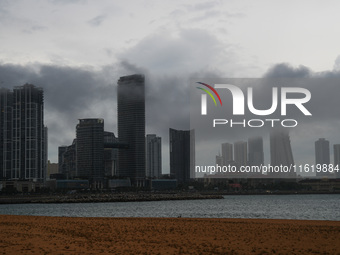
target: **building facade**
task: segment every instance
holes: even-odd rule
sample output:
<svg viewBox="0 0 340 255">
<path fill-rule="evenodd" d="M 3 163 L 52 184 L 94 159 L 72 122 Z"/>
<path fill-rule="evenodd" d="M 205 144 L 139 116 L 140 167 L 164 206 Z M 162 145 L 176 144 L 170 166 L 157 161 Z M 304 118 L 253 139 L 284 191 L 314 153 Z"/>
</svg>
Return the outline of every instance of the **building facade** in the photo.
<svg viewBox="0 0 340 255">
<path fill-rule="evenodd" d="M 116 176 L 117 160 L 118 149 L 119 147 L 118 140 L 112 132 L 103 131 L 104 125 L 104 121 L 101 119 L 83 119 L 77 126 L 77 139 L 74 139 L 72 145 L 68 146 L 59 146 L 59 160 L 58 164 L 59 168 L 59 173 L 64 175 L 66 179 L 72 179 L 79 178 L 86 179 L 90 181 L 91 188 L 100 188 L 93 186 L 94 181 L 101 186 L 101 184 L 105 178 Z"/>
<path fill-rule="evenodd" d="M 1 153 L 2 155 L 0 165 L 2 165 L 2 178 L 7 179 L 27 180 L 44 182 L 46 178 L 47 156 L 47 129 L 44 125 L 44 102 L 43 89 L 30 84 L 24 84 L 26 85 L 14 87 L 13 92 L 1 90 L 0 103 L 2 109 L 1 112 Z"/>
<path fill-rule="evenodd" d="M 76 176 L 80 178 L 84 178 L 89 179 L 90 183 L 91 184 L 95 182 L 102 182 L 104 175 L 104 124 L 104 120 L 99 118 L 93 119 L 80 119 L 76 129 L 76 167 L 77 171 Z"/>
<path fill-rule="evenodd" d="M 146 177 L 149 178 L 160 178 L 162 174 L 162 148 L 161 137 L 158 137 L 154 134 L 148 134 L 146 138 Z"/>
<path fill-rule="evenodd" d="M 118 134 L 119 142 L 126 143 L 129 147 L 118 152 L 118 176 L 123 177 L 127 177 L 131 179 L 133 185 L 138 186 L 144 186 L 146 173 L 145 168 L 146 163 L 145 142 L 145 79 L 143 75 L 136 74 L 122 77 L 118 80 L 117 95 L 117 104 L 118 126 Z"/>
</svg>

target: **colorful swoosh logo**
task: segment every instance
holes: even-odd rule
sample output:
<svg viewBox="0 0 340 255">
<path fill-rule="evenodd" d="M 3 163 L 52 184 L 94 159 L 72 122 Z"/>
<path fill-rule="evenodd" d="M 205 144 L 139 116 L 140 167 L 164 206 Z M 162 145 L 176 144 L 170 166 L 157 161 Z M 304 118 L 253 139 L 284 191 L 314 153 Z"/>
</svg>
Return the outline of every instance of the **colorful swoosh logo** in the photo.
<svg viewBox="0 0 340 255">
<path fill-rule="evenodd" d="M 211 90 L 217 97 L 218 98 L 221 105 L 222 107 L 222 102 L 220 97 L 216 90 L 211 86 L 207 84 L 201 82 L 197 82 L 197 83 L 205 86 Z M 208 94 L 213 100 L 215 104 L 216 107 L 217 105 L 216 101 L 215 99 L 211 92 L 208 90 L 203 88 L 197 87 L 197 88 L 202 90 Z"/>
</svg>

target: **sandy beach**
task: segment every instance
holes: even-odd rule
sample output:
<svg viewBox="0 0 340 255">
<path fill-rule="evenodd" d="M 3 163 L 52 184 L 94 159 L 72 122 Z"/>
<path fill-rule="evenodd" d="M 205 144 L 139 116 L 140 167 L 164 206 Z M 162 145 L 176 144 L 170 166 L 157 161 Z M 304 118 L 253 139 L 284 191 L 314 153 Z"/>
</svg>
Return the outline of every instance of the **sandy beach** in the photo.
<svg viewBox="0 0 340 255">
<path fill-rule="evenodd" d="M 203 219 L 181 218 L 79 218 L 57 217 L 27 216 L 14 216 L 0 215 L 0 254 L 340 254 L 340 221 L 312 221 L 290 220 L 236 219 Z"/>
</svg>

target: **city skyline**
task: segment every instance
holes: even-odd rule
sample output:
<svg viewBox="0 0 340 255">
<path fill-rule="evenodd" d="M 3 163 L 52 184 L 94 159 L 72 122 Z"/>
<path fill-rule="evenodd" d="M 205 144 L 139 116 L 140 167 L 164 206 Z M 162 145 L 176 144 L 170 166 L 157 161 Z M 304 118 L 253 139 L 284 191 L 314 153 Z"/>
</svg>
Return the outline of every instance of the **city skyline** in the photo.
<svg viewBox="0 0 340 255">
<path fill-rule="evenodd" d="M 338 144 L 334 144 L 333 154 L 330 149 L 330 145 L 329 141 L 324 138 L 319 138 L 315 143 L 315 164 L 329 164 L 331 161 L 331 155 L 333 155 L 333 161 L 335 165 L 338 161 L 337 156 L 338 151 L 337 150 Z M 244 154 L 240 153 L 241 149 L 235 149 L 234 156 L 232 154 L 233 148 L 231 146 L 231 152 L 232 158 L 234 157 L 234 161 L 240 165 L 245 165 L 245 163 L 240 163 L 240 158 L 243 158 L 243 162 L 250 163 L 250 159 L 249 152 L 246 150 L 252 146 L 249 145 L 257 140 L 262 139 L 261 137 L 254 137 L 248 139 L 248 148 L 244 146 L 245 150 Z M 14 91 L 22 88 L 27 87 L 35 88 L 35 86 L 27 84 L 26 85 L 14 87 Z M 239 142 L 234 142 L 234 147 L 236 148 L 242 145 L 247 145 L 247 142 L 237 141 Z M 11 92 L 5 89 L 1 89 L 2 96 L 6 95 Z M 222 146 L 222 158 L 223 156 L 224 146 L 231 145 L 233 144 L 225 143 Z M 133 78 L 137 76 L 132 75 L 128 78 Z M 2 99 L 2 105 L 6 101 Z M 287 160 L 290 162 L 294 162 L 294 160 Z M 320 174 L 316 176 L 326 176 L 324 175 Z M 326 151 L 322 148 L 326 147 Z M 245 155 L 248 155 L 248 159 L 247 159 Z M 263 145 L 259 146 L 263 148 Z M 284 149 L 280 151 L 285 151 Z M 64 146 L 60 146 L 61 148 Z M 322 158 L 326 157 L 326 159 Z M 147 136 L 144 137 L 147 138 Z M 325 146 L 322 145 L 325 144 Z M 75 175 L 78 176 L 78 174 Z M 272 161 L 272 156 L 271 159 Z M 147 174 L 147 169 L 146 172 Z"/>
<path fill-rule="evenodd" d="M 264 166 L 268 165 L 275 166 L 287 166 L 291 165 L 296 167 L 297 171 L 296 177 L 303 177 L 308 178 L 312 177 L 321 178 L 339 178 L 340 174 L 336 169 L 339 169 L 340 165 L 340 144 L 335 144 L 330 148 L 330 142 L 324 138 L 319 138 L 314 144 L 314 163 L 312 164 L 299 165 L 294 163 L 294 154 L 291 145 L 291 140 L 288 133 L 283 130 L 277 130 L 270 133 L 269 138 L 269 151 L 264 151 L 263 137 L 259 136 L 251 137 L 248 138 L 248 142 L 242 141 L 238 141 L 233 144 L 226 142 L 221 144 L 222 152 L 215 156 L 215 164 L 221 166 L 234 166 L 238 168 L 241 166 Z M 319 166 L 321 169 L 324 164 L 332 166 L 330 167 L 336 170 L 332 172 L 318 172 L 316 171 Z M 306 174 L 308 172 L 301 174 L 299 168 L 306 166 L 310 173 L 310 175 Z M 271 176 L 277 178 L 288 178 L 288 176 L 283 175 Z M 251 175 L 247 174 L 248 177 L 258 178 L 262 175 Z M 248 151 L 248 157 L 244 156 L 244 151 Z M 224 175 L 217 174 L 216 177 L 219 178 Z M 267 161 L 264 160 L 264 155 L 267 155 Z M 238 162 L 241 158 L 243 163 Z M 237 156 L 234 151 L 238 151 Z M 238 177 L 242 177 L 241 173 Z M 295 178 L 292 174 L 291 178 Z M 242 176 L 245 178 L 246 174 Z M 268 174 L 266 177 L 270 177 Z"/>
<path fill-rule="evenodd" d="M 107 128 L 117 134 L 116 117 L 108 113 L 116 107 L 115 85 L 120 76 L 135 73 L 142 73 L 146 75 L 149 87 L 146 93 L 147 102 L 146 133 L 156 133 L 164 138 L 162 144 L 163 166 L 164 172 L 169 173 L 168 123 L 171 119 L 174 129 L 189 129 L 188 118 L 188 79 L 195 76 L 212 77 L 321 77 L 328 76 L 337 77 L 340 64 L 338 45 L 339 35 L 331 29 L 337 21 L 336 8 L 339 4 L 326 5 L 320 1 L 312 2 L 300 1 L 291 9 L 291 4 L 284 1 L 273 3 L 265 1 L 254 5 L 252 1 L 238 2 L 203 1 L 173 2 L 160 3 L 152 2 L 148 4 L 104 1 L 100 3 L 85 1 L 48 1 L 39 3 L 20 1 L 7 1 L 0 3 L 1 21 L 0 25 L 4 35 L 1 41 L 3 50 L 0 66 L 0 86 L 9 88 L 28 82 L 44 88 L 46 113 L 45 122 L 49 129 L 49 159 L 53 162 L 57 162 L 59 144 L 72 144 L 74 131 L 78 119 L 95 117 L 105 119 Z M 337 122 L 328 115 L 328 119 L 313 117 L 319 126 L 317 131 L 308 127 L 311 137 L 321 136 L 339 144 L 338 136 L 335 132 Z M 336 108 L 331 99 L 315 102 L 317 106 L 328 105 L 330 110 Z M 307 142 L 299 142 L 299 132 L 291 134 L 298 146 L 307 147 Z M 321 19 L 314 19 L 320 15 L 320 10 L 328 14 Z M 277 19 L 277 13 L 291 19 Z M 337 88 L 333 88 L 332 95 L 338 94 Z M 314 93 L 322 93 L 322 88 Z"/>
</svg>

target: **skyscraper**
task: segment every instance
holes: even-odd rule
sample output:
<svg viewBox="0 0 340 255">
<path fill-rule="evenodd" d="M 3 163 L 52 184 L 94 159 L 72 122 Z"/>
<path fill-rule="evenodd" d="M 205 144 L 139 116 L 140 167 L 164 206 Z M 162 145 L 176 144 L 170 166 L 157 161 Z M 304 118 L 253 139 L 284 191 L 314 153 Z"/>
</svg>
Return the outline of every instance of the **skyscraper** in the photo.
<svg viewBox="0 0 340 255">
<path fill-rule="evenodd" d="M 12 160 L 12 113 L 13 97 L 13 93 L 7 89 L 0 88 L 0 179 L 11 178 Z"/>
<path fill-rule="evenodd" d="M 264 156 L 263 145 L 263 141 L 262 137 L 254 137 L 248 139 L 248 161 L 250 166 L 259 166 L 264 164 Z"/>
<path fill-rule="evenodd" d="M 291 167 L 289 166 L 294 165 L 293 153 L 292 152 L 289 135 L 288 131 L 275 131 L 270 134 L 270 148 L 271 162 L 271 166 L 286 166 Z M 296 174 L 292 171 L 293 172 L 289 172 L 285 173 L 281 172 L 268 173 L 269 178 L 270 177 L 277 178 L 296 178 Z"/>
<path fill-rule="evenodd" d="M 118 136 L 119 142 L 127 143 L 129 148 L 118 151 L 118 175 L 122 177 L 129 177 L 134 185 L 143 187 L 145 178 L 145 162 L 146 164 L 145 155 L 145 93 L 145 79 L 143 75 L 133 75 L 121 77 L 118 82 L 117 95 L 118 127 Z"/>
<path fill-rule="evenodd" d="M 234 143 L 234 158 L 235 162 L 238 167 L 242 166 L 246 166 L 247 164 L 247 142 L 241 141 Z"/>
<path fill-rule="evenodd" d="M 320 164 L 321 165 L 325 164 L 329 165 L 330 163 L 330 148 L 329 141 L 324 138 L 320 138 L 316 141 L 315 142 L 315 163 L 316 165 Z M 316 176 L 322 177 L 320 176 L 326 176 L 330 174 L 329 172 L 323 173 L 325 172 L 318 172 L 317 171 Z"/>
<path fill-rule="evenodd" d="M 44 101 L 43 90 L 31 84 L 26 84 L 14 88 L 13 95 L 12 144 L 12 167 L 11 178 L 29 180 L 44 181 L 46 177 L 46 168 L 47 140 L 47 130 L 44 126 Z"/>
<path fill-rule="evenodd" d="M 158 137 L 154 134 L 148 134 L 146 138 L 146 154 L 147 152 L 146 159 L 146 177 L 151 178 L 160 178 L 162 173 L 162 162 L 161 137 Z"/>
<path fill-rule="evenodd" d="M 88 179 L 93 183 L 95 182 L 99 183 L 103 182 L 104 174 L 104 120 L 99 118 L 93 119 L 79 119 L 79 122 L 76 128 L 76 162 L 77 176 Z"/>
<path fill-rule="evenodd" d="M 222 146 L 222 151 L 223 165 L 229 165 L 232 161 L 233 163 L 233 145 L 229 143 L 223 143 Z"/>
<path fill-rule="evenodd" d="M 336 178 L 340 178 L 340 148 L 340 144 L 334 144 L 334 169 L 336 166 L 339 170 L 335 172 L 335 176 Z"/>
<path fill-rule="evenodd" d="M 191 177 L 194 176 L 193 169 L 194 164 L 195 160 L 194 130 L 177 130 L 170 128 L 169 131 L 170 160 L 170 175 L 174 178 L 176 178 L 179 183 L 189 182 Z"/>
</svg>

